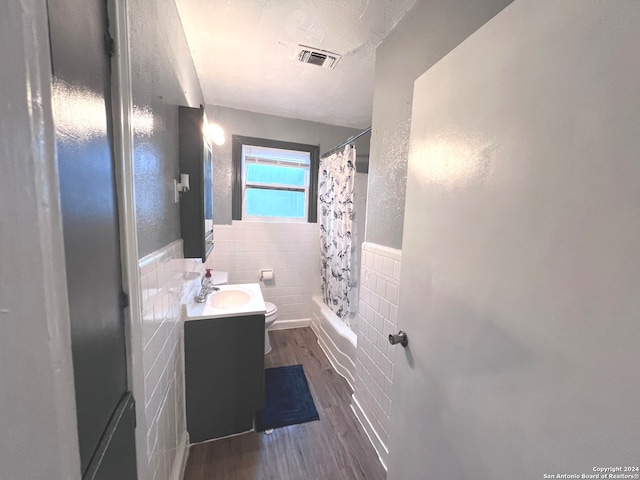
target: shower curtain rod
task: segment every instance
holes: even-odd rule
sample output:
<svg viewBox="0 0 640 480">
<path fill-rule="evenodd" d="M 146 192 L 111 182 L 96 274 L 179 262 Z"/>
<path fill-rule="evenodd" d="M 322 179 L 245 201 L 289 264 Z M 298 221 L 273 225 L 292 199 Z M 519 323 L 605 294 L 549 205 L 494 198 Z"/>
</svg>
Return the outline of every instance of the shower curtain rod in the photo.
<svg viewBox="0 0 640 480">
<path fill-rule="evenodd" d="M 346 141 L 340 145 L 338 145 L 322 155 L 321 154 L 321 158 L 324 158 L 331 155 L 339 150 L 343 147 L 351 143 L 360 137 L 371 131 L 371 127 L 367 128 L 361 132 L 351 137 Z"/>
</svg>

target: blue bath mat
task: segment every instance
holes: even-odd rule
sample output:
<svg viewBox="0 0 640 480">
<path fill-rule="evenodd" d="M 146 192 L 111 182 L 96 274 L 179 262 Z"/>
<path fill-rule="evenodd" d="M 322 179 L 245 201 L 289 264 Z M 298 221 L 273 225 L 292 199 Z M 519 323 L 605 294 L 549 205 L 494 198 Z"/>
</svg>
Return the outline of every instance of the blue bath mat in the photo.
<svg viewBox="0 0 640 480">
<path fill-rule="evenodd" d="M 312 397 L 302 364 L 265 369 L 265 407 L 256 414 L 256 430 L 260 431 L 319 420 L 319 416 Z"/>
</svg>

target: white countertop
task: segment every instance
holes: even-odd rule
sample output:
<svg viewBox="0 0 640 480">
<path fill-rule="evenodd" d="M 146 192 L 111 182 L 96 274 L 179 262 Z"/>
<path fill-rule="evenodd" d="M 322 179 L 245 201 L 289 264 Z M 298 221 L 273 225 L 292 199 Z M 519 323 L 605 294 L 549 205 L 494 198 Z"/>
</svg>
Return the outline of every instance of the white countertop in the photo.
<svg viewBox="0 0 640 480">
<path fill-rule="evenodd" d="M 197 303 L 193 297 L 185 306 L 185 310 L 184 321 L 204 319 L 212 319 L 226 317 L 232 317 L 266 313 L 266 309 L 259 283 L 252 283 L 250 284 L 226 285 L 218 285 L 220 292 L 212 292 L 208 297 L 206 303 Z M 214 307 L 215 300 L 215 295 L 227 291 L 235 291 L 248 295 L 249 299 L 247 303 L 239 307 L 219 308 Z"/>
</svg>

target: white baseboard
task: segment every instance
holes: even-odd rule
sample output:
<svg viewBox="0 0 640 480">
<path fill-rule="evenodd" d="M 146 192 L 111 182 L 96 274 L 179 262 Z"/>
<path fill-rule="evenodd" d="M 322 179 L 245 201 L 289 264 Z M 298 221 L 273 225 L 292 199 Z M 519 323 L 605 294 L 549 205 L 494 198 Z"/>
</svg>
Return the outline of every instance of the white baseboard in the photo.
<svg viewBox="0 0 640 480">
<path fill-rule="evenodd" d="M 351 407 L 377 453 L 380 461 L 385 471 L 387 471 L 388 451 L 387 447 L 381 439 L 357 400 L 353 394 L 352 399 Z"/>
<path fill-rule="evenodd" d="M 280 320 L 276 320 L 268 329 L 269 331 L 276 330 L 282 330 L 307 327 L 311 324 L 311 318 L 304 318 L 302 319 Z"/>
<path fill-rule="evenodd" d="M 173 480 L 182 480 L 184 475 L 187 461 L 189 453 L 189 441 L 188 432 L 185 430 L 182 434 L 178 446 L 170 479 Z"/>
</svg>

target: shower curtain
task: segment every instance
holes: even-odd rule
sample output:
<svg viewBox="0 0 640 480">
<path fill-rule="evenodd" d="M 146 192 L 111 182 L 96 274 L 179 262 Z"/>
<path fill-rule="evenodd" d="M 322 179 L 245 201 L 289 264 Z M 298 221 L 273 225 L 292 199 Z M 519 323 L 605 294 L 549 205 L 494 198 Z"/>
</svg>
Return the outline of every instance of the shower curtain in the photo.
<svg viewBox="0 0 640 480">
<path fill-rule="evenodd" d="M 355 222 L 354 197 L 356 150 L 352 145 L 347 145 L 343 150 L 320 160 L 319 171 L 319 188 L 318 217 L 320 222 L 322 293 L 325 302 L 349 327 L 355 316 L 357 305 L 357 275 L 358 277 Z"/>
</svg>

